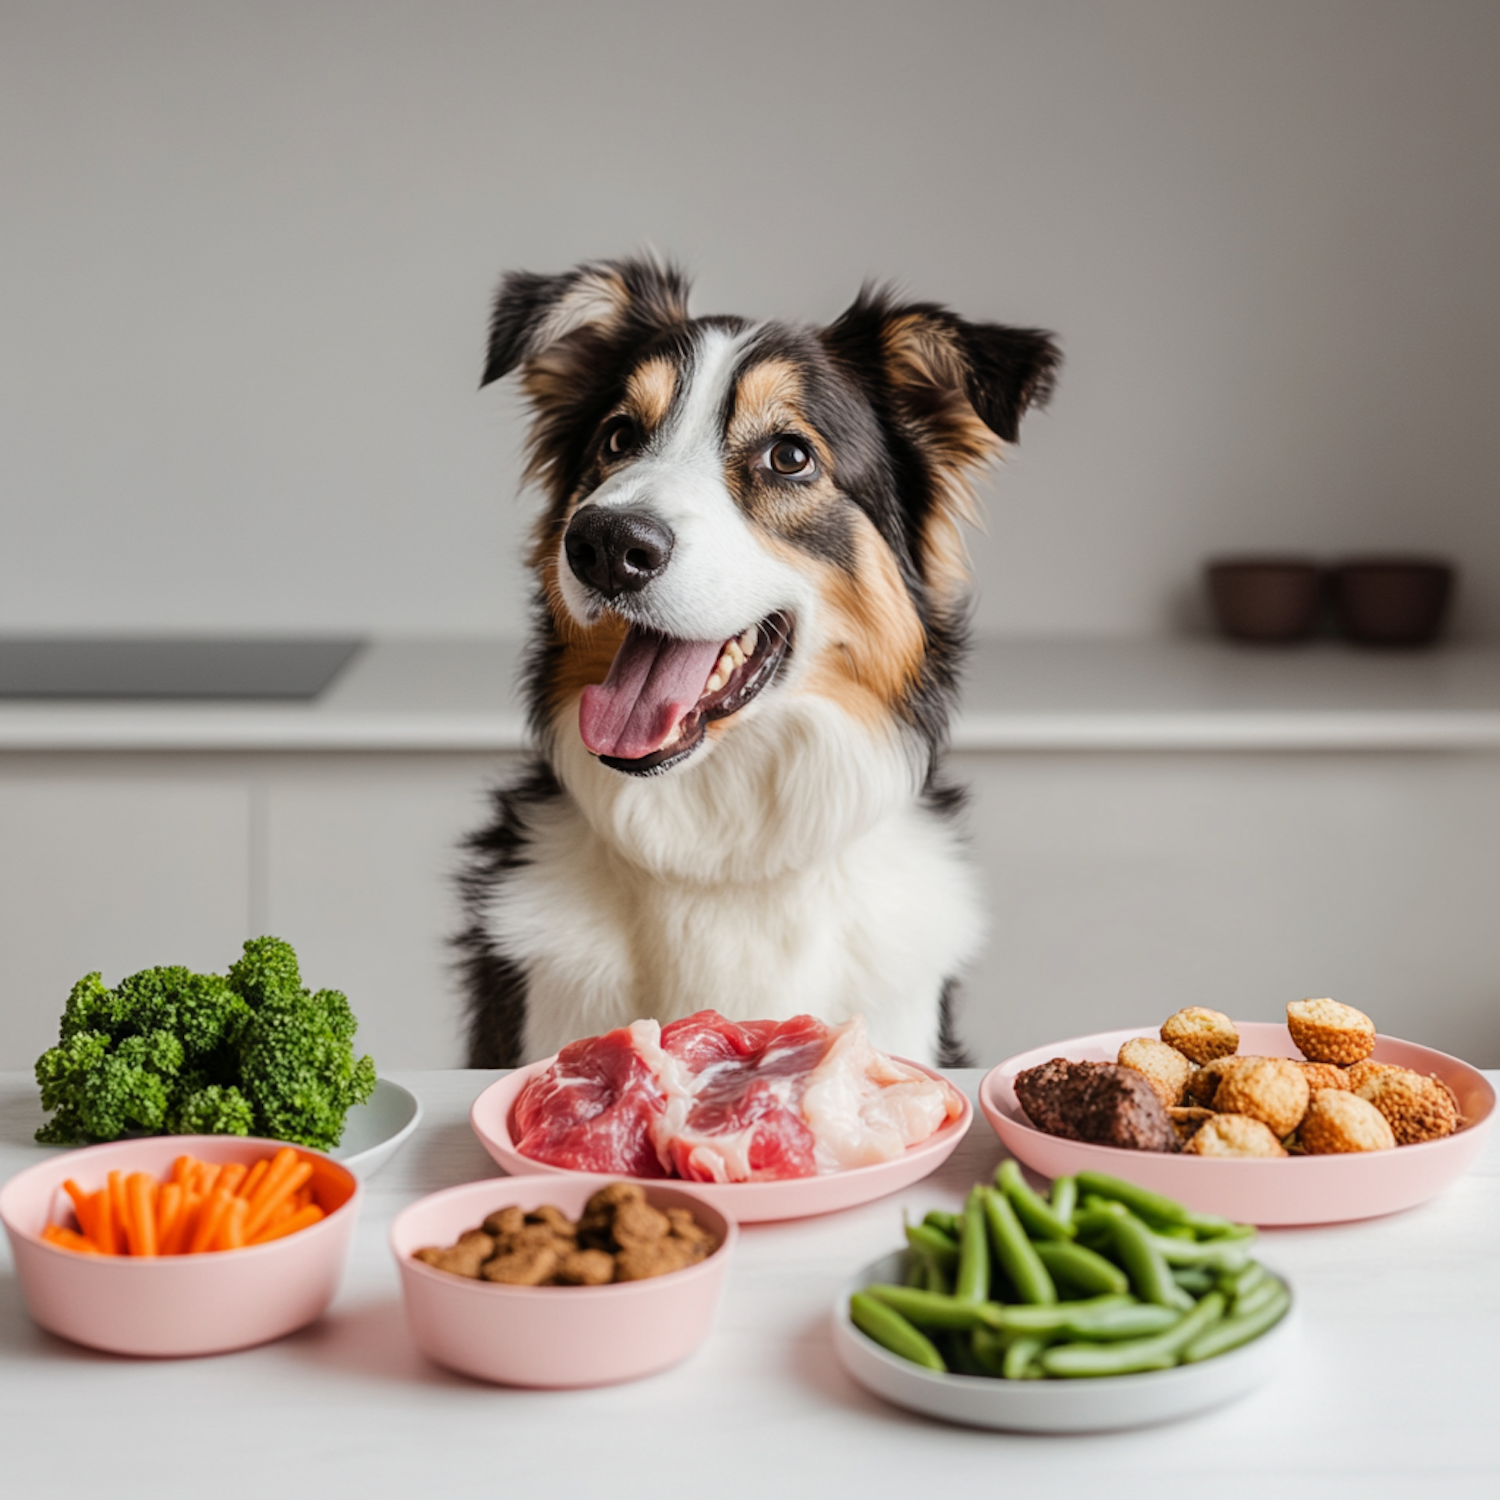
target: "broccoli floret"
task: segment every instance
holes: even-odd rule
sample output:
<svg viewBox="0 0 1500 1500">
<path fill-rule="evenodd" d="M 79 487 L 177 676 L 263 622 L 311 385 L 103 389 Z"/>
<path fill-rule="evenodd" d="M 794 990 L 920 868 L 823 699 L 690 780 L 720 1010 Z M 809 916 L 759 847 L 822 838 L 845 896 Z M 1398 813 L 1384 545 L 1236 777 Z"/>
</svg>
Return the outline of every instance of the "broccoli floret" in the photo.
<svg viewBox="0 0 1500 1500">
<path fill-rule="evenodd" d="M 357 1024 L 345 996 L 333 990 L 310 993 L 302 987 L 295 951 L 280 939 L 265 937 L 246 942 L 243 955 L 226 976 L 198 975 L 178 966 L 145 970 L 109 990 L 96 972 L 79 981 L 66 1002 L 59 1044 L 40 1057 L 36 1070 L 44 1107 L 56 1113 L 36 1136 L 51 1145 L 115 1139 L 127 1132 L 258 1134 L 325 1149 L 338 1145 L 349 1106 L 369 1099 L 376 1080 L 371 1058 L 354 1059 L 352 1044 Z"/>
</svg>

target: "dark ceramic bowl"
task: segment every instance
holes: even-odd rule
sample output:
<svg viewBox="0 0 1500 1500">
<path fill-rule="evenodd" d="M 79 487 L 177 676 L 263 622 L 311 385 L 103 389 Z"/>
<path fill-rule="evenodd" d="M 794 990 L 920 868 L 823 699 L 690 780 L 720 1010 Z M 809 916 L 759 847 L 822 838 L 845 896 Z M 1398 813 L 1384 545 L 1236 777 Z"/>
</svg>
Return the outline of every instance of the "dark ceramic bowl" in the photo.
<svg viewBox="0 0 1500 1500">
<path fill-rule="evenodd" d="M 1427 558 L 1372 557 L 1348 560 L 1333 572 L 1333 597 L 1342 632 L 1350 640 L 1363 645 L 1390 647 L 1419 647 L 1433 643 L 1442 632 L 1456 583 L 1456 569 L 1445 561 Z"/>
<path fill-rule="evenodd" d="M 1292 643 L 1307 638 L 1316 627 L 1324 595 L 1325 572 L 1317 562 L 1299 558 L 1249 557 L 1212 560 L 1205 569 L 1207 589 L 1217 625 L 1224 636 L 1237 641 L 1262 644 Z"/>
</svg>

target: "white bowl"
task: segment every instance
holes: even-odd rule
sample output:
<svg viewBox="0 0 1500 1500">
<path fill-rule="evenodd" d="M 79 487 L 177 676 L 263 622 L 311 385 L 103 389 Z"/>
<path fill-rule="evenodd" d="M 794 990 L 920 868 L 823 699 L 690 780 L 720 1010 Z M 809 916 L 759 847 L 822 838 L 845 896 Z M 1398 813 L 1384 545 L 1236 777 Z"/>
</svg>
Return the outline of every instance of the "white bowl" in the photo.
<svg viewBox="0 0 1500 1500">
<path fill-rule="evenodd" d="M 882 1398 L 913 1411 L 958 1424 L 1013 1431 L 1071 1433 L 1146 1426 L 1187 1417 L 1234 1400 L 1266 1381 L 1290 1359 L 1300 1333 L 1296 1297 L 1278 1324 L 1247 1345 L 1203 1362 L 1160 1371 L 1093 1379 L 1019 1381 L 932 1372 L 893 1355 L 860 1332 L 849 1318 L 849 1295 L 874 1283 L 903 1281 L 907 1256 L 898 1250 L 870 1264 L 845 1286 L 832 1313 L 835 1349 L 846 1371 L 859 1383 Z"/>
<path fill-rule="evenodd" d="M 351 1107 L 347 1115 L 343 1136 L 338 1147 L 328 1153 L 362 1179 L 369 1179 L 385 1166 L 418 1128 L 423 1113 L 420 1101 L 407 1089 L 387 1079 L 379 1078 L 370 1099 L 364 1104 Z"/>
</svg>

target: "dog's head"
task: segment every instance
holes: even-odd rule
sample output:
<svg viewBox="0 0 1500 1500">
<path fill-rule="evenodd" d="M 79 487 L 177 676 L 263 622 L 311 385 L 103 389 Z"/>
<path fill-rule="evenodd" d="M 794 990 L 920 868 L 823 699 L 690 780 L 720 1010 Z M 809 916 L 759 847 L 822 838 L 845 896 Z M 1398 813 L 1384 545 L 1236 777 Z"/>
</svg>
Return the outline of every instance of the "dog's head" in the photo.
<svg viewBox="0 0 1500 1500">
<path fill-rule="evenodd" d="M 903 721 L 931 743 L 941 736 L 969 583 L 958 522 L 972 518 L 971 476 L 1016 437 L 1022 413 L 1048 397 L 1060 355 L 1049 335 L 1037 330 L 968 323 L 935 304 L 907 303 L 868 287 L 833 325 L 821 329 L 720 317 L 690 318 L 683 275 L 647 259 L 585 264 L 558 276 L 507 275 L 496 300 L 484 384 L 519 368 L 534 414 L 529 472 L 547 496 L 530 559 L 541 581 L 550 637 L 535 710 L 543 726 L 576 697 L 582 742 L 606 767 L 636 775 L 661 773 L 690 761 L 783 692 L 818 693 L 858 720 Z"/>
</svg>

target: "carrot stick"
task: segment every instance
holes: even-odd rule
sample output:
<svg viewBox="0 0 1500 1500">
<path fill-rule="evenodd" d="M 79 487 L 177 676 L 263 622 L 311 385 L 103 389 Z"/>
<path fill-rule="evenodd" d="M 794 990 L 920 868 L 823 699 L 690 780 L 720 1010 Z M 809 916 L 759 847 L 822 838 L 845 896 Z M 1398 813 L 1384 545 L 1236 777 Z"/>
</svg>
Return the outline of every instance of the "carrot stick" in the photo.
<svg viewBox="0 0 1500 1500">
<path fill-rule="evenodd" d="M 106 1254 L 112 1255 L 117 1253 L 117 1233 L 113 1213 L 113 1198 L 106 1185 L 93 1195 L 95 1219 L 95 1239 L 101 1251 Z"/>
<path fill-rule="evenodd" d="M 248 1167 L 246 1163 L 232 1162 L 224 1165 L 220 1173 L 216 1186 L 226 1189 L 233 1195 L 237 1193 L 240 1185 L 247 1175 Z"/>
<path fill-rule="evenodd" d="M 181 1205 L 174 1222 L 162 1237 L 158 1248 L 160 1255 L 178 1255 L 184 1253 L 197 1224 L 204 1199 L 196 1193 L 184 1191 Z"/>
<path fill-rule="evenodd" d="M 231 1194 L 216 1189 L 203 1204 L 198 1221 L 186 1253 L 195 1254 L 208 1250 L 233 1199 Z"/>
<path fill-rule="evenodd" d="M 272 1159 L 265 1157 L 256 1162 L 250 1169 L 248 1174 L 241 1183 L 237 1191 L 239 1196 L 249 1201 L 266 1174 Z"/>
<path fill-rule="evenodd" d="M 107 1188 L 113 1227 L 113 1253 L 128 1254 L 131 1234 L 129 1204 L 125 1188 L 124 1174 L 117 1170 L 108 1172 Z"/>
<path fill-rule="evenodd" d="M 68 1179 L 63 1185 L 73 1204 L 81 1233 L 87 1238 L 96 1239 L 95 1216 L 93 1201 L 94 1195 L 87 1193 L 72 1179 Z"/>
<path fill-rule="evenodd" d="M 126 1194 L 129 1206 L 129 1217 L 127 1229 L 129 1254 L 141 1257 L 155 1257 L 157 1253 L 156 1226 L 152 1195 L 155 1182 L 146 1172 L 135 1172 L 126 1179 Z"/>
<path fill-rule="evenodd" d="M 162 1187 L 158 1196 L 156 1226 L 157 1254 L 164 1254 L 169 1235 L 183 1206 L 184 1193 L 181 1181 L 171 1180 Z"/>
<path fill-rule="evenodd" d="M 190 1174 L 197 1165 L 196 1160 L 192 1157 L 185 1154 L 177 1157 L 174 1161 L 171 1176 L 171 1181 L 186 1186 Z"/>
<path fill-rule="evenodd" d="M 246 1243 L 244 1229 L 249 1207 L 245 1199 L 235 1198 L 230 1202 L 210 1249 L 217 1251 L 230 1250 L 240 1248 Z"/>
<path fill-rule="evenodd" d="M 256 1237 L 248 1242 L 252 1245 L 265 1244 L 301 1230 L 324 1218 L 323 1210 L 317 1204 L 311 1204 L 297 1211 L 270 1227 L 264 1228 Z"/>
<path fill-rule="evenodd" d="M 41 1238 L 61 1248 L 83 1253 L 97 1255 L 101 1253 L 89 1239 L 64 1226 L 49 1223 L 44 1227 Z"/>
<path fill-rule="evenodd" d="M 250 1201 L 250 1220 L 252 1225 L 263 1223 L 264 1217 L 281 1195 L 284 1184 L 288 1181 L 299 1165 L 299 1157 L 295 1150 L 289 1147 L 283 1147 L 275 1154 L 268 1169 Z M 248 1231 L 252 1234 L 257 1231 L 253 1228 Z"/>
<path fill-rule="evenodd" d="M 270 1192 L 265 1191 L 272 1181 L 273 1172 L 269 1172 L 262 1185 L 262 1192 L 258 1194 L 259 1207 L 252 1203 L 246 1229 L 247 1237 L 253 1237 L 264 1227 L 276 1206 L 289 1199 L 306 1183 L 313 1173 L 313 1162 L 295 1163 L 279 1184 L 272 1186 Z"/>
</svg>

